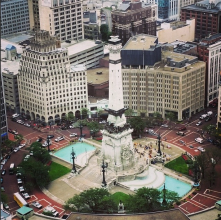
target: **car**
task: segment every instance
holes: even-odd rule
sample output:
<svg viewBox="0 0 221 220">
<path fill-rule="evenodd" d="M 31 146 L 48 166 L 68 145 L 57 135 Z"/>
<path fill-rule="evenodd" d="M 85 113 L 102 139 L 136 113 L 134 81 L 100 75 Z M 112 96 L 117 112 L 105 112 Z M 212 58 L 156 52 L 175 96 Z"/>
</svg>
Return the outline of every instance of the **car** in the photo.
<svg viewBox="0 0 221 220">
<path fill-rule="evenodd" d="M 12 133 L 12 129 L 8 129 L 8 132 L 11 133 Z"/>
<path fill-rule="evenodd" d="M 98 122 L 102 124 L 106 123 L 106 121 L 104 120 L 102 121 Z"/>
<path fill-rule="evenodd" d="M 1 192 L 5 192 L 5 190 L 3 186 L 1 186 Z"/>
<path fill-rule="evenodd" d="M 76 137 L 77 135 L 77 133 L 72 133 L 68 136 L 72 137 Z"/>
<path fill-rule="evenodd" d="M 74 125 L 70 125 L 69 128 L 71 129 L 76 127 Z"/>
<path fill-rule="evenodd" d="M 203 139 L 199 137 L 194 140 L 199 143 L 203 143 Z"/>
<path fill-rule="evenodd" d="M 14 130 L 12 132 L 14 135 L 18 135 L 18 132 L 15 130 Z"/>
<path fill-rule="evenodd" d="M 1 174 L 2 176 L 6 174 L 6 169 L 3 169 L 1 172 Z"/>
<path fill-rule="evenodd" d="M 193 149 L 194 148 L 193 145 L 189 145 L 189 147 Z"/>
<path fill-rule="evenodd" d="M 26 123 L 25 122 L 24 126 L 28 127 L 32 126 L 30 124 Z"/>
<path fill-rule="evenodd" d="M 183 136 L 186 134 L 184 132 L 180 131 L 179 131 L 175 133 L 178 135 Z"/>
<path fill-rule="evenodd" d="M 3 159 L 5 160 L 1 161 L 1 164 L 4 165 L 5 165 L 5 164 L 7 161 L 7 159 Z"/>
<path fill-rule="evenodd" d="M 22 120 L 18 119 L 20 120 L 15 121 L 20 124 Z"/>
<path fill-rule="evenodd" d="M 21 179 L 17 179 L 17 182 L 18 184 L 22 184 L 22 180 Z"/>
<path fill-rule="evenodd" d="M 33 206 L 39 209 L 43 207 L 42 206 L 39 202 L 35 201 L 31 203 Z"/>
<path fill-rule="evenodd" d="M 24 159 L 24 161 L 27 161 L 30 157 L 30 155 L 26 155 Z"/>
<path fill-rule="evenodd" d="M 160 126 L 163 127 L 167 128 L 170 127 L 166 124 L 164 124 Z"/>
<path fill-rule="evenodd" d="M 3 182 L 3 177 L 1 177 L 1 185 Z"/>
<path fill-rule="evenodd" d="M 180 131 L 186 130 L 186 126 L 182 126 L 177 129 Z"/>
<path fill-rule="evenodd" d="M 19 148 L 17 147 L 12 151 L 16 152 L 19 151 Z"/>
<path fill-rule="evenodd" d="M 22 194 L 25 199 L 29 199 L 30 197 L 31 196 L 27 193 L 22 193 Z"/>
<path fill-rule="evenodd" d="M 4 203 L 3 202 L 3 206 L 5 210 L 9 210 L 9 208 L 8 204 Z"/>
<path fill-rule="evenodd" d="M 213 119 L 211 118 L 213 117 L 207 117 L 205 121 L 207 122 Z"/>
<path fill-rule="evenodd" d="M 24 192 L 25 191 L 23 186 L 20 186 L 19 189 L 20 192 Z"/>
<path fill-rule="evenodd" d="M 26 144 L 24 142 L 22 145 L 21 143 L 18 147 L 19 149 L 23 148 Z"/>
<path fill-rule="evenodd" d="M 33 151 L 30 151 L 29 155 L 30 153 L 30 156 L 33 156 Z"/>
<path fill-rule="evenodd" d="M 201 118 L 202 120 L 206 118 L 207 116 L 207 114 L 204 114 L 200 116 L 200 120 Z"/>
<path fill-rule="evenodd" d="M 55 141 L 58 142 L 65 139 L 64 138 L 63 136 L 56 138 Z"/>
<path fill-rule="evenodd" d="M 5 157 L 7 160 L 10 159 L 10 154 L 7 154 Z"/>
<path fill-rule="evenodd" d="M 207 116 L 210 116 L 214 113 L 212 111 L 208 111 L 207 114 Z"/>
<path fill-rule="evenodd" d="M 20 124 L 23 125 L 25 124 L 24 121 L 20 121 Z"/>
<path fill-rule="evenodd" d="M 16 173 L 16 177 L 19 178 L 21 178 L 22 174 L 18 171 L 18 173 Z"/>
<path fill-rule="evenodd" d="M 50 139 L 54 137 L 54 135 L 48 135 L 47 138 Z"/>
<path fill-rule="evenodd" d="M 200 126 L 202 123 L 202 121 L 198 121 L 196 124 L 196 126 Z"/>
<path fill-rule="evenodd" d="M 48 142 L 46 140 L 42 145 L 42 147 L 47 147 L 48 146 Z M 50 146 L 52 144 L 50 140 L 49 145 Z"/>
<path fill-rule="evenodd" d="M 4 165 L 1 164 L 1 170 L 2 170 Z"/>
<path fill-rule="evenodd" d="M 41 142 L 43 140 L 40 136 L 36 141 L 37 142 Z"/>
<path fill-rule="evenodd" d="M 213 143 L 213 139 L 209 138 L 207 140 L 208 142 Z"/>
<path fill-rule="evenodd" d="M 52 213 L 54 217 L 59 216 L 59 214 L 53 207 L 49 206 L 47 206 L 44 210 L 43 214 L 45 212 L 51 212 Z"/>
<path fill-rule="evenodd" d="M 16 113 L 12 115 L 12 118 L 20 117 L 18 116 L 20 115 Z"/>
<path fill-rule="evenodd" d="M 197 147 L 198 150 L 202 152 L 205 152 L 205 149 L 202 147 Z"/>
</svg>

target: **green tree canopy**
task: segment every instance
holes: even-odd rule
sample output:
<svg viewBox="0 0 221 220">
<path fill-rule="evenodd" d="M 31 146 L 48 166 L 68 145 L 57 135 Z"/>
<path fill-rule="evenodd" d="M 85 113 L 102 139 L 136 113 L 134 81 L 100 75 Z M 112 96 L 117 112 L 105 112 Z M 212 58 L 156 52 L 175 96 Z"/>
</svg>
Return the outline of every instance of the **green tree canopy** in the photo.
<svg viewBox="0 0 221 220">
<path fill-rule="evenodd" d="M 100 27 L 100 32 L 102 36 L 102 40 L 104 41 L 108 41 L 109 38 L 111 34 L 111 32 L 109 32 L 108 27 L 108 25 L 106 24 L 102 24 Z"/>
<path fill-rule="evenodd" d="M 129 117 L 133 116 L 134 112 L 134 110 L 132 109 L 127 109 L 125 112 L 125 116 Z"/>
<path fill-rule="evenodd" d="M 102 125 L 100 124 L 96 121 L 91 121 L 93 122 L 89 122 L 88 121 L 87 126 L 90 130 L 92 134 L 93 138 L 94 137 L 96 133 L 100 131 L 102 129 Z"/>
<path fill-rule="evenodd" d="M 88 206 L 88 212 L 99 213 L 99 212 L 110 213 L 114 211 L 112 210 L 117 209 L 117 208 L 112 198 L 111 199 L 111 195 L 106 189 L 102 188 L 93 188 L 82 192 L 78 195 L 75 196 L 67 201 L 66 201 L 64 206 L 65 210 L 78 211 L 84 211 Z"/>
<path fill-rule="evenodd" d="M 134 130 L 134 132 L 135 132 L 139 135 L 141 135 L 145 127 L 145 121 L 139 116 L 135 117 L 134 117 L 130 119 L 129 118 L 129 123 Z"/>
</svg>

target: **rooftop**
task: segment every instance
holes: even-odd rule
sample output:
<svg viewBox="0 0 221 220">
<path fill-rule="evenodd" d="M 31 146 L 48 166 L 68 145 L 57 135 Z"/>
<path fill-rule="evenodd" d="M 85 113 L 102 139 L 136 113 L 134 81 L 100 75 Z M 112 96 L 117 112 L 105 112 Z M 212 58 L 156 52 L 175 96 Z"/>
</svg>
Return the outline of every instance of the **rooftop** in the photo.
<svg viewBox="0 0 221 220">
<path fill-rule="evenodd" d="M 17 59 L 13 61 L 6 60 L 6 59 L 2 59 L 3 58 L 7 57 L 5 56 L 5 52 L 2 52 L 1 50 L 1 73 L 2 72 L 15 75 L 18 74 L 20 59 Z M 2 60 L 6 61 L 4 63 Z"/>
<path fill-rule="evenodd" d="M 22 46 L 16 43 L 14 43 L 10 41 L 3 39 L 1 39 L 1 50 L 5 50 L 8 45 L 11 45 L 16 47 L 17 51 L 17 53 L 21 53 L 19 54 L 23 53 L 23 51 Z"/>
<path fill-rule="evenodd" d="M 181 8 L 184 9 L 203 12 L 209 13 L 213 13 L 218 14 L 219 10 L 219 8 L 217 7 L 210 9 L 198 6 L 200 5 L 198 4 L 199 5 L 192 4 L 194 5 L 189 5 Z M 199 3 L 201 2 L 197 2 Z"/>
<path fill-rule="evenodd" d="M 33 37 L 32 35 L 24 33 L 14 33 L 16 34 L 11 34 L 7 36 L 4 36 L 4 39 L 9 41 L 10 42 L 19 44 L 20 43 L 29 39 Z"/>
<path fill-rule="evenodd" d="M 70 68 L 70 72 L 86 71 L 86 68 L 84 64 L 78 64 L 76 65 L 71 65 Z"/>
<path fill-rule="evenodd" d="M 87 70 L 87 82 L 91 84 L 101 84 L 105 82 L 109 81 L 109 68 L 94 68 L 96 69 L 91 69 Z"/>
<path fill-rule="evenodd" d="M 84 40 L 82 41 L 77 43 L 76 41 L 72 43 L 61 43 L 61 47 L 66 47 L 68 50 L 68 55 L 70 56 L 81 52 L 88 49 L 95 47 L 96 47 L 100 44 L 96 44 L 96 42 L 92 40 Z"/>
<path fill-rule="evenodd" d="M 18 213 L 22 215 L 24 215 L 32 211 L 33 211 L 33 209 L 26 206 L 23 206 L 17 210 Z"/>
<path fill-rule="evenodd" d="M 140 34 L 130 38 L 123 48 L 122 50 L 147 50 L 151 49 L 152 46 L 156 47 L 157 39 L 159 39 L 155 36 L 143 34 Z"/>
</svg>

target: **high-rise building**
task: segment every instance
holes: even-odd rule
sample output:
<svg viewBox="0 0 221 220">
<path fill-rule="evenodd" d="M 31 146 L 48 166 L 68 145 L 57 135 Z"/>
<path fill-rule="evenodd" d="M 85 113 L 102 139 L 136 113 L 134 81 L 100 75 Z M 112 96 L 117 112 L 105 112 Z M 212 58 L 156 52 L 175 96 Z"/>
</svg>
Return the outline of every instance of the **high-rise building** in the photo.
<svg viewBox="0 0 221 220">
<path fill-rule="evenodd" d="M 71 113 L 74 115 L 78 114 L 82 108 L 87 108 L 87 75 L 85 65 L 77 66 L 70 66 L 68 52 L 66 48 L 57 48 L 57 38 L 50 36 L 48 31 L 39 31 L 30 42 L 30 48 L 25 49 L 22 55 L 20 63 L 20 68 L 18 76 L 18 82 L 20 105 L 20 111 L 33 120 L 53 123 L 63 118 L 66 114 Z"/>
<path fill-rule="evenodd" d="M 196 23 L 195 30 L 195 40 L 199 40 L 203 38 L 204 38 L 210 34 L 213 35 L 217 33 L 221 33 L 221 24 L 220 26 L 221 20 L 221 9 L 220 11 L 221 2 L 219 1 L 206 0 L 204 1 L 198 2 L 192 5 L 187 6 L 182 8 L 181 11 L 181 20 L 184 21 L 189 20 L 187 19 L 195 18 Z"/>
<path fill-rule="evenodd" d="M 219 82 L 219 90 L 218 105 L 217 120 L 217 124 L 218 128 L 221 128 L 221 82 Z"/>
<path fill-rule="evenodd" d="M 219 83 L 221 80 L 220 72 L 221 70 L 221 33 L 213 35 L 207 37 L 207 38 L 201 40 L 197 47 L 199 59 L 205 62 L 206 62 L 205 89 L 205 105 L 208 106 L 210 102 L 213 102 L 213 100 L 218 98 L 219 88 Z"/>
<path fill-rule="evenodd" d="M 8 131 L 7 126 L 7 118 L 5 102 L 4 88 L 2 76 L 2 71 L 0 74 L 0 101 L 1 99 L 0 106 L 1 104 L 0 109 L 0 144 L 2 144 L 7 138 L 8 140 L 8 136 L 7 131 Z"/>
<path fill-rule="evenodd" d="M 124 3 L 122 3 L 118 9 L 113 11 L 112 11 L 111 15 L 112 19 L 112 31 L 113 35 L 118 35 L 121 40 L 123 45 L 128 41 L 131 36 L 131 35 L 136 34 L 143 33 L 145 34 L 156 35 L 156 21 L 157 5 L 152 5 L 134 0 L 129 3 L 128 2 Z"/>
<path fill-rule="evenodd" d="M 1 3 L 1 36 L 3 36 L 19 32 L 29 31 L 30 29 L 29 13 L 28 6 L 28 1 L 26 0 L 2 0 Z"/>
<path fill-rule="evenodd" d="M 157 44 L 157 40 L 155 36 L 141 35 L 136 35 L 136 39 L 131 38 L 123 48 L 121 52 L 122 64 L 123 89 L 124 101 L 125 107 L 132 109 L 138 115 L 149 116 L 155 112 L 159 112 L 164 119 L 167 112 L 173 112 L 177 120 L 190 117 L 197 112 L 201 111 L 204 107 L 205 77 L 205 73 L 206 65 L 196 57 L 184 54 L 175 53 L 172 51 L 163 50 L 161 55 L 161 49 Z M 148 65 L 147 63 L 154 57 L 158 57 L 159 49 L 161 56 L 154 62 Z M 127 54 L 130 54 L 130 65 L 125 62 L 128 59 Z M 147 53 L 148 49 L 152 53 Z"/>
<path fill-rule="evenodd" d="M 84 38 L 83 21 L 82 1 L 76 0 L 59 0 L 49 1 L 29 0 L 30 24 L 32 29 L 39 30 L 44 30 L 49 31 L 50 35 L 54 36 L 54 35 L 58 36 L 61 41 L 70 40 L 80 40 Z"/>
</svg>

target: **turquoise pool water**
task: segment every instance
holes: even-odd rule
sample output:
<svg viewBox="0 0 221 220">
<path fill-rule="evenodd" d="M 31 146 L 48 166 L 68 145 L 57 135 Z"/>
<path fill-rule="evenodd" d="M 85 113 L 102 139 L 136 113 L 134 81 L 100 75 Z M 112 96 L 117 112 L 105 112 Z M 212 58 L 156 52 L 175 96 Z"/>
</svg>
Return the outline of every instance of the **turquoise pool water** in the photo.
<svg viewBox="0 0 221 220">
<path fill-rule="evenodd" d="M 86 143 L 82 143 L 78 142 L 74 144 L 73 144 L 62 149 L 54 153 L 54 155 L 68 162 L 72 161 L 71 160 L 71 158 L 72 146 L 74 150 L 76 156 L 79 156 L 81 154 L 95 150 L 95 147 L 92 146 Z"/>
<path fill-rule="evenodd" d="M 176 179 L 169 176 L 165 176 L 165 188 L 171 191 L 174 191 L 178 193 L 180 197 L 182 197 L 192 189 L 190 188 L 192 188 L 190 184 L 186 183 Z M 157 189 L 162 190 L 164 186 L 163 185 L 159 188 Z"/>
</svg>

